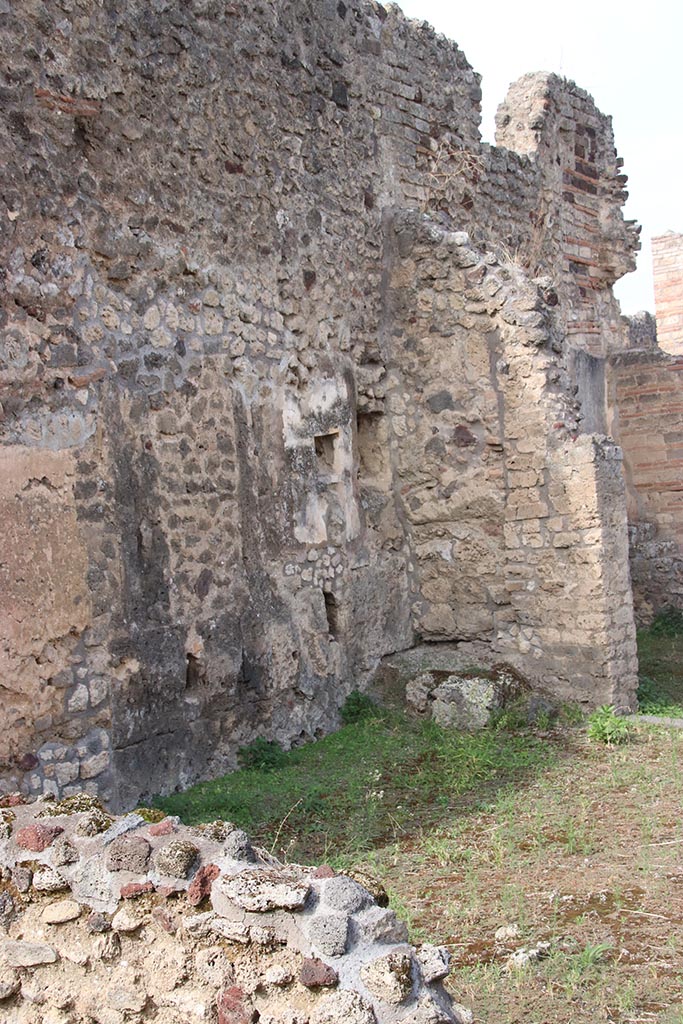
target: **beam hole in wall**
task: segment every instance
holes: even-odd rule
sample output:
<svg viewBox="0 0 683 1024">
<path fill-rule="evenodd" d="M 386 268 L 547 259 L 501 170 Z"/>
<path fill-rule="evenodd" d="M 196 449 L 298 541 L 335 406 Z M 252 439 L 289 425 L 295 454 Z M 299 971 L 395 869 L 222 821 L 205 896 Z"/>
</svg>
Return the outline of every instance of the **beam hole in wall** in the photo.
<svg viewBox="0 0 683 1024">
<path fill-rule="evenodd" d="M 361 478 L 375 478 L 381 476 L 387 467 L 387 446 L 388 442 L 385 417 L 382 412 L 375 411 L 371 412 L 358 412 L 357 419 L 358 471 Z"/>
<path fill-rule="evenodd" d="M 187 653 L 186 657 L 187 661 L 186 668 L 186 682 L 185 686 L 186 690 L 190 690 L 198 688 L 205 681 L 205 667 L 199 659 L 191 653 Z"/>
<path fill-rule="evenodd" d="M 316 458 L 317 456 L 318 467 L 325 475 L 334 472 L 336 448 L 339 436 L 338 430 L 330 433 L 321 435 L 316 435 L 314 439 Z"/>
<path fill-rule="evenodd" d="M 339 615 L 338 617 L 339 608 L 338 603 L 334 595 L 330 592 L 324 591 L 323 594 L 329 635 L 331 639 L 337 640 L 339 633 Z"/>
</svg>

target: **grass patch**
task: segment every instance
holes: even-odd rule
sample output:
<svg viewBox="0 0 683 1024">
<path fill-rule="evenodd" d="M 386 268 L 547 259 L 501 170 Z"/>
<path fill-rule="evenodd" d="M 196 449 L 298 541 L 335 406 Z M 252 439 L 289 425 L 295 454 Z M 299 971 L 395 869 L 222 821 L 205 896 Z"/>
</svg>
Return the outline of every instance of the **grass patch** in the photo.
<svg viewBox="0 0 683 1024">
<path fill-rule="evenodd" d="M 557 757 L 551 743 L 530 734 L 514 735 L 499 730 L 462 734 L 373 706 L 334 734 L 286 753 L 278 750 L 276 756 L 260 742 L 244 749 L 243 755 L 253 766 L 158 801 L 154 805 L 192 824 L 221 818 L 231 820 L 249 831 L 257 842 L 270 849 L 278 836 L 276 854 L 295 860 L 332 860 L 340 865 L 414 832 L 432 829 L 466 799 L 476 803 L 486 791 L 521 781 L 527 772 L 549 767 Z M 253 757 L 265 759 L 266 764 L 253 765 Z"/>
<path fill-rule="evenodd" d="M 675 717 L 683 717 L 683 613 L 670 609 L 659 614 L 649 628 L 640 630 L 638 634 L 638 646 L 640 670 L 640 683 L 638 693 L 639 708 L 642 713 Z"/>
</svg>

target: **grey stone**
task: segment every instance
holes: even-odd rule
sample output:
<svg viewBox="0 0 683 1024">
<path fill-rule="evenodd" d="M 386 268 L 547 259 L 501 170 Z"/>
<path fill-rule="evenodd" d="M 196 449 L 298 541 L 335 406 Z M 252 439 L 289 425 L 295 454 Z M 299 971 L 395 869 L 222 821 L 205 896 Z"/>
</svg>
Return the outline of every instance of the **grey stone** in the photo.
<svg viewBox="0 0 683 1024">
<path fill-rule="evenodd" d="M 51 849 L 51 858 L 53 866 L 58 867 L 67 865 L 78 861 L 78 852 L 72 842 L 66 836 L 60 836 L 55 842 Z"/>
<path fill-rule="evenodd" d="M 68 884 L 60 872 L 48 866 L 39 867 L 34 873 L 32 883 L 35 890 L 49 893 L 62 891 L 68 888 Z"/>
<path fill-rule="evenodd" d="M 150 859 L 151 847 L 149 842 L 142 836 L 119 835 L 111 843 L 107 851 L 105 860 L 106 868 L 111 872 L 127 871 L 138 873 L 145 872 Z"/>
<path fill-rule="evenodd" d="M 256 858 L 254 850 L 247 834 L 243 830 L 236 829 L 227 835 L 223 844 L 223 851 L 225 855 L 237 860 L 250 862 L 254 862 Z"/>
<path fill-rule="evenodd" d="M 443 946 L 438 947 L 430 944 L 424 944 L 416 950 L 416 956 L 424 982 L 428 984 L 445 978 L 450 970 L 450 952 Z"/>
<path fill-rule="evenodd" d="M 322 887 L 321 902 L 327 907 L 347 914 L 351 914 L 363 909 L 373 902 L 369 893 L 360 885 L 346 876 L 338 876 L 326 881 Z"/>
<path fill-rule="evenodd" d="M 117 838 L 146 824 L 145 819 L 141 816 L 134 813 L 126 815 L 122 818 L 117 819 L 102 835 L 102 840 L 105 845 L 112 843 Z"/>
<path fill-rule="evenodd" d="M 408 941 L 408 930 L 406 924 L 398 918 L 393 911 L 379 907 L 373 906 L 354 916 L 352 920 L 352 936 L 354 943 L 399 943 Z"/>
<path fill-rule="evenodd" d="M 330 956 L 342 956 L 346 951 L 349 922 L 348 916 L 341 914 L 327 914 L 321 913 L 313 916 L 308 927 L 309 938 L 313 946 L 320 954 Z"/>
<path fill-rule="evenodd" d="M 9 966 L 13 968 L 19 968 L 32 967 L 56 962 L 58 956 L 54 948 L 46 944 L 21 941 L 6 940 L 0 943 L 0 950 Z"/>
</svg>

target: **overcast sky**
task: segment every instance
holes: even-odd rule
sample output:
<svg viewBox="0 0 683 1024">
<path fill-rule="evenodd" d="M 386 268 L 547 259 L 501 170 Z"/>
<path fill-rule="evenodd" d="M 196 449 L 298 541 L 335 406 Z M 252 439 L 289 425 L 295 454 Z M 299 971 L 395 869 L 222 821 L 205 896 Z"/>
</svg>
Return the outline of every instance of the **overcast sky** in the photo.
<svg viewBox="0 0 683 1024">
<path fill-rule="evenodd" d="M 485 141 L 493 142 L 493 116 L 510 83 L 528 71 L 551 71 L 564 75 L 592 94 L 600 110 L 612 116 L 617 151 L 624 159 L 624 171 L 629 177 L 626 216 L 642 223 L 642 250 L 638 257 L 638 270 L 619 281 L 615 288 L 625 314 L 653 307 L 650 237 L 672 230 L 683 233 L 683 4 L 680 0 L 654 0 L 637 4 L 624 0 L 618 5 L 604 0 L 574 0 L 570 5 L 544 0 L 490 0 L 485 4 L 466 4 L 451 0 L 398 0 L 407 16 L 427 21 L 458 44 L 475 70 L 482 75 L 483 107 L 482 133 Z"/>
</svg>

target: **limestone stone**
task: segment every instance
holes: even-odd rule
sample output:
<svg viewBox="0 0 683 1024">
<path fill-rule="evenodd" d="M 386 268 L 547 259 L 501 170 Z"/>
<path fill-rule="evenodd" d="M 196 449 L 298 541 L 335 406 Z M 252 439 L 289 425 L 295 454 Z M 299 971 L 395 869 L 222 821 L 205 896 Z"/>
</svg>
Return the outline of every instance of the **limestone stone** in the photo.
<svg viewBox="0 0 683 1024">
<path fill-rule="evenodd" d="M 334 956 L 342 956 L 346 951 L 349 923 L 349 918 L 343 914 L 316 914 L 309 923 L 308 932 L 311 943 L 321 955 Z"/>
<path fill-rule="evenodd" d="M 81 913 L 81 908 L 79 904 L 72 900 L 66 899 L 49 905 L 43 910 L 42 919 L 45 923 L 54 925 L 68 922 L 77 919 Z"/>
<path fill-rule="evenodd" d="M 10 968 L 28 968 L 56 962 L 57 954 L 52 946 L 42 943 L 6 939 L 0 943 L 0 950 Z"/>
<path fill-rule="evenodd" d="M 275 871 L 264 869 L 243 871 L 233 876 L 222 876 L 217 884 L 221 894 L 237 906 L 244 910 L 261 913 L 277 909 L 295 910 L 303 908 L 310 889 L 309 883 L 291 871 Z"/>
<path fill-rule="evenodd" d="M 190 872 L 197 859 L 199 851 L 196 845 L 186 840 L 175 840 L 157 850 L 154 856 L 154 863 L 156 868 L 161 874 L 179 878 L 186 878 Z"/>
<path fill-rule="evenodd" d="M 386 954 L 361 967 L 361 979 L 373 996 L 393 1005 L 397 1005 L 403 1003 L 413 990 L 413 981 L 412 974 L 413 962 L 410 952 L 397 950 Z"/>
</svg>

